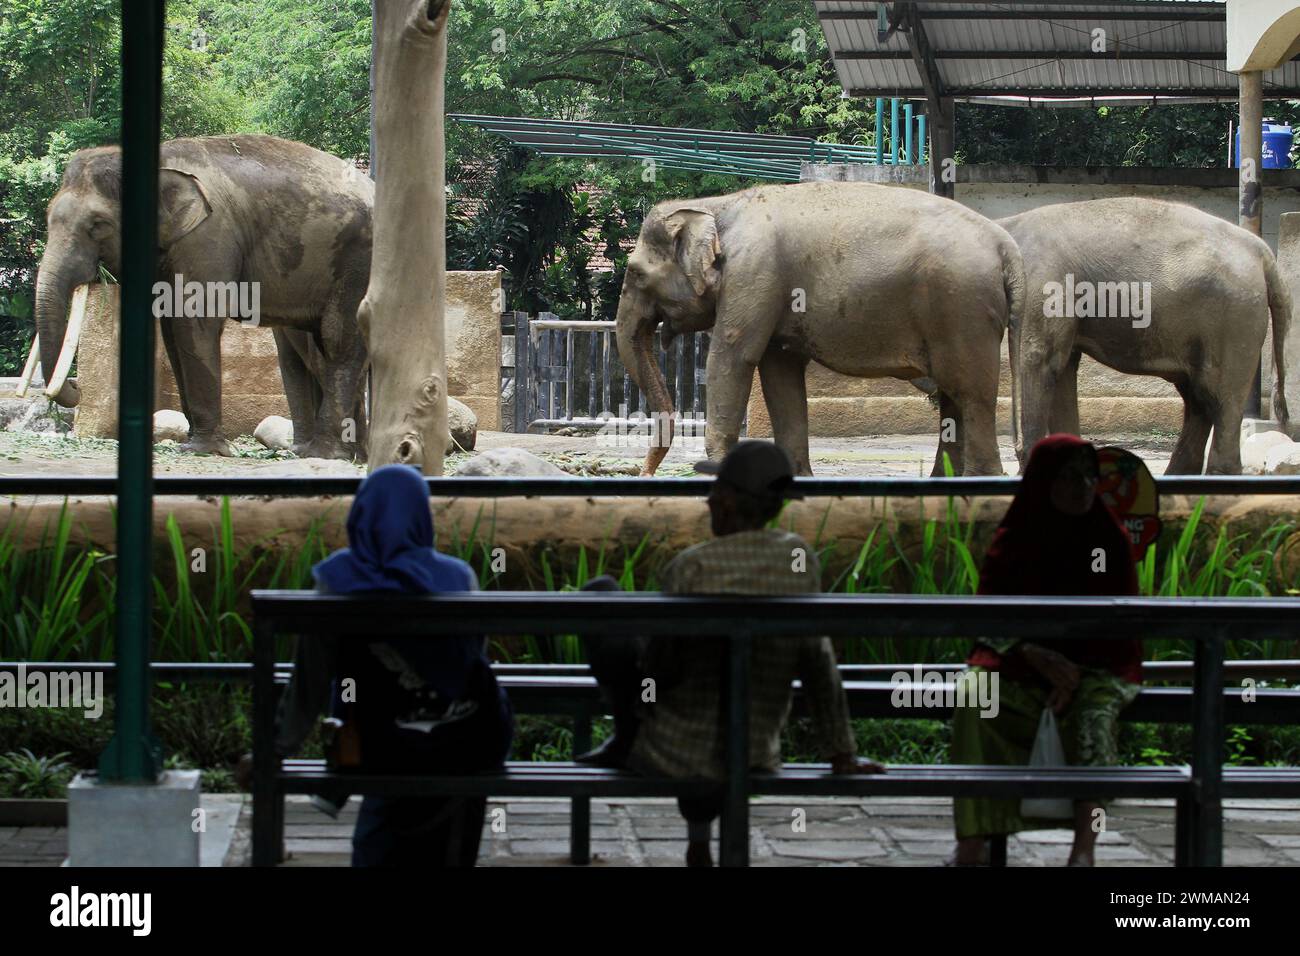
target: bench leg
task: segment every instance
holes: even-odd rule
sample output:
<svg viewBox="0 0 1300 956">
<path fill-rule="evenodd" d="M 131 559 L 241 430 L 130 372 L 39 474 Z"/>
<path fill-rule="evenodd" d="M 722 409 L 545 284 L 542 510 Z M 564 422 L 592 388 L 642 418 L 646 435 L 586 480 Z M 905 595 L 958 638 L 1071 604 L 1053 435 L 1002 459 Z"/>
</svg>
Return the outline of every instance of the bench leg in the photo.
<svg viewBox="0 0 1300 956">
<path fill-rule="evenodd" d="M 285 845 L 285 810 L 286 794 L 277 788 L 273 802 L 274 810 L 275 844 L 277 852 L 277 862 L 284 862 L 289 858 Z"/>
<path fill-rule="evenodd" d="M 571 864 L 576 865 L 585 865 L 590 863 L 590 842 L 591 802 L 589 797 L 573 797 L 571 801 Z M 592 747 L 591 712 L 585 709 L 574 717 L 573 750 L 575 756 L 589 751 Z"/>
<path fill-rule="evenodd" d="M 1174 850 L 1176 867 L 1186 867 L 1191 865 L 1191 849 L 1190 841 L 1192 808 L 1190 799 L 1186 797 L 1178 797 L 1175 804 L 1175 835 Z"/>
<path fill-rule="evenodd" d="M 729 648 L 725 686 L 727 742 L 726 749 L 726 781 L 723 787 L 723 804 L 720 823 L 720 862 L 722 866 L 749 866 L 749 697 L 750 643 L 748 634 L 733 634 L 728 641 Z"/>
<path fill-rule="evenodd" d="M 277 837 L 276 806 L 278 789 L 273 778 L 279 766 L 274 751 L 275 701 L 274 696 L 274 632 L 264 621 L 256 621 L 255 625 L 254 648 L 254 705 L 253 746 L 254 766 L 253 783 L 252 866 L 267 867 L 276 865 L 280 848 Z"/>
<path fill-rule="evenodd" d="M 994 867 L 1007 867 L 1007 844 L 1008 838 L 1006 834 L 994 834 L 989 839 L 989 866 Z"/>
<path fill-rule="evenodd" d="M 1187 823 L 1189 855 L 1188 864 L 1194 866 L 1222 866 L 1223 847 L 1221 794 L 1223 752 L 1225 736 L 1223 700 L 1224 650 L 1226 635 L 1221 628 L 1217 633 L 1198 642 L 1195 653 L 1191 812 Z"/>
</svg>

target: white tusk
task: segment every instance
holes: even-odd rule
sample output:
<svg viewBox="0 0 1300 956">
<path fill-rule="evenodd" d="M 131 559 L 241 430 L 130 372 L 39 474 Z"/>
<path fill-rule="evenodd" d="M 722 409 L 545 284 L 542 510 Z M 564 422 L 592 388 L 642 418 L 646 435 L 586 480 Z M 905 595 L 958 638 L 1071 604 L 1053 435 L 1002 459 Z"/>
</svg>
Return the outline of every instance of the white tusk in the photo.
<svg viewBox="0 0 1300 956">
<path fill-rule="evenodd" d="M 83 284 L 75 288 L 72 297 L 69 319 L 62 347 L 53 372 L 48 378 L 45 390 L 46 395 L 52 398 L 58 395 L 64 387 L 75 356 L 85 316 L 90 286 Z"/>
<path fill-rule="evenodd" d="M 31 349 L 22 373 L 15 390 L 15 398 L 25 398 L 38 361 L 39 351 L 39 334 L 33 337 Z"/>
</svg>

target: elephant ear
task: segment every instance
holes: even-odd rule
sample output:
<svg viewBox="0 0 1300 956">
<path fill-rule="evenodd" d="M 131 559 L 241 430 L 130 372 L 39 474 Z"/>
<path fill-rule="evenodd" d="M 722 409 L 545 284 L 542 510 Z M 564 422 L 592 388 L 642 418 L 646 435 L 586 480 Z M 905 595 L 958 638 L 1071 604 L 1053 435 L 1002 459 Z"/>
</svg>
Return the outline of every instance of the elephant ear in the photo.
<svg viewBox="0 0 1300 956">
<path fill-rule="evenodd" d="M 211 206 L 204 188 L 197 177 L 177 169 L 165 167 L 160 170 L 159 185 L 159 243 L 162 248 L 166 248 L 190 232 L 203 222 L 211 212 Z"/>
<path fill-rule="evenodd" d="M 685 273 L 697 295 L 702 296 L 716 289 L 721 277 L 720 267 L 723 259 L 715 218 L 707 210 L 691 207 L 680 207 L 665 217 L 665 225 L 674 244 L 676 261 Z"/>
</svg>

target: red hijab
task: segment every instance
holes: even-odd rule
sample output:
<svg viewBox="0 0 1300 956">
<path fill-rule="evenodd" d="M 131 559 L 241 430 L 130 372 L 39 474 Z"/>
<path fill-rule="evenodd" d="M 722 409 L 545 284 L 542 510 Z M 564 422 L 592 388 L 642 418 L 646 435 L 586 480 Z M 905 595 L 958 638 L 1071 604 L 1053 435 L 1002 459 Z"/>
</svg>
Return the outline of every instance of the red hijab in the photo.
<svg viewBox="0 0 1300 956">
<path fill-rule="evenodd" d="M 1016 495 L 995 534 L 981 569 L 979 594 L 998 595 L 1114 596 L 1138 594 L 1137 574 L 1128 535 L 1099 495 L 1089 511 L 1082 515 L 1070 515 L 1058 510 L 1051 502 L 1051 488 L 1060 471 L 1081 448 L 1096 456 L 1093 445 L 1072 434 L 1049 434 L 1033 447 Z M 1077 664 L 1105 669 L 1135 682 L 1140 680 L 1141 648 L 1139 641 L 1087 640 L 1034 640 L 1035 644 L 1059 651 Z M 993 664 L 987 648 L 980 647 L 970 663 Z M 1104 567 L 1099 567 L 1101 556 L 1098 549 L 1104 552 Z"/>
</svg>

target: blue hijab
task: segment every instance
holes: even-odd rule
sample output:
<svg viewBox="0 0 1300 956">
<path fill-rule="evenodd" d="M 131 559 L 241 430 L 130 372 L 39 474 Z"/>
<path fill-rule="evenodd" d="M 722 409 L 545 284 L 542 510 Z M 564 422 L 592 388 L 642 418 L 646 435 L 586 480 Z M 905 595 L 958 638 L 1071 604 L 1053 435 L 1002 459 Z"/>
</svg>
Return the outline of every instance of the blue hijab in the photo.
<svg viewBox="0 0 1300 956">
<path fill-rule="evenodd" d="M 312 568 L 317 584 L 330 593 L 389 592 L 416 594 L 477 590 L 476 575 L 467 563 L 434 550 L 434 532 L 427 485 L 418 470 L 407 465 L 385 465 L 363 480 L 346 520 L 350 547 L 336 551 Z M 405 637 L 386 641 L 442 696 L 456 701 L 471 692 L 467 683 L 476 670 L 487 667 L 482 636 L 435 638 Z"/>
<path fill-rule="evenodd" d="M 333 594 L 348 594 L 356 592 L 397 592 L 414 594 L 472 590 L 476 587 L 472 570 L 463 562 L 434 551 L 434 533 L 427 486 L 417 469 L 404 465 L 383 465 L 363 481 L 353 502 L 346 524 L 350 547 L 336 551 L 312 569 L 316 582 Z"/>
</svg>

